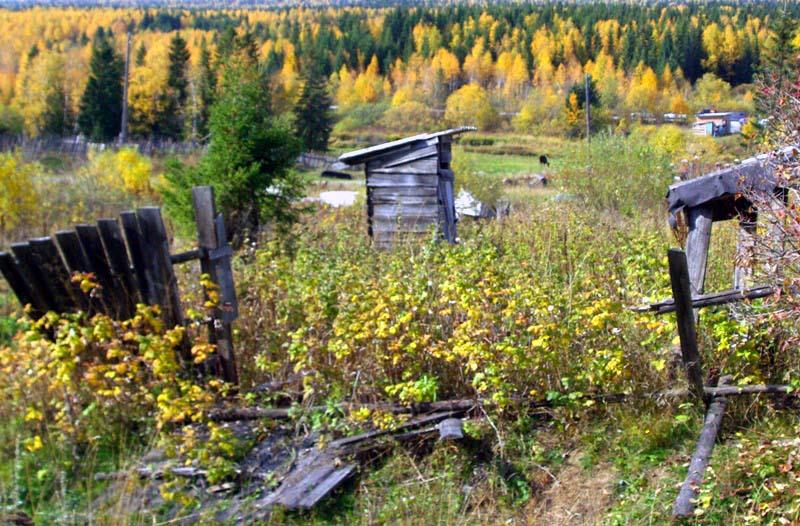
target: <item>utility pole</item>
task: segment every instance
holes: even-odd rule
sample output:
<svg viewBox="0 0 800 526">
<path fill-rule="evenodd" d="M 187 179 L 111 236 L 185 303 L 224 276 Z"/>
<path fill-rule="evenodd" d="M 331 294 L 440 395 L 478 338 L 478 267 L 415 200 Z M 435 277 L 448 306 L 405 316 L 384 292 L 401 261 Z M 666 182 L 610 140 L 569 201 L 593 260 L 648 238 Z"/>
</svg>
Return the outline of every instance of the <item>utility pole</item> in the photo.
<svg viewBox="0 0 800 526">
<path fill-rule="evenodd" d="M 125 59 L 124 66 L 124 77 L 123 90 L 122 109 L 121 126 L 118 141 L 121 145 L 127 142 L 128 116 L 128 91 L 129 81 L 130 59 L 132 36 L 130 29 L 127 33 L 127 38 Z"/>
<path fill-rule="evenodd" d="M 588 143 L 590 140 L 590 90 L 590 78 L 589 74 L 585 74 L 585 102 L 584 106 L 586 121 L 586 137 Z"/>
</svg>

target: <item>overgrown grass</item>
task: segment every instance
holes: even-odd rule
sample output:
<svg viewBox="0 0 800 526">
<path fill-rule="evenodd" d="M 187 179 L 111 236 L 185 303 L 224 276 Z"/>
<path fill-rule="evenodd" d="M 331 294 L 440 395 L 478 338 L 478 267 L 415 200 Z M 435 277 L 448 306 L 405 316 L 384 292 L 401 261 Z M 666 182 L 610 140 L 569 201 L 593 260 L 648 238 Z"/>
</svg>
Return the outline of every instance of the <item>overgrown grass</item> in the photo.
<svg viewBox="0 0 800 526">
<path fill-rule="evenodd" d="M 274 513 L 269 524 L 554 524 L 571 515 L 575 524 L 662 524 L 669 519 L 670 508 L 703 419 L 701 405 L 657 405 L 636 399 L 618 407 L 597 404 L 587 395 L 602 392 L 646 393 L 681 383 L 681 370 L 672 366 L 673 318 L 630 313 L 625 306 L 668 296 L 665 249 L 678 243 L 664 225 L 663 196 L 672 176 L 668 158 L 642 138 L 598 137 L 588 145 L 494 134 L 485 143 L 463 144 L 454 154 L 472 169 L 494 180 L 540 171 L 537 157 L 493 154 L 511 144 L 548 151 L 556 186 L 581 198 L 577 201 L 553 201 L 545 191 L 515 188 L 513 214 L 501 222 L 459 222 L 460 245 L 450 246 L 426 239 L 380 253 L 368 244 L 363 208 L 318 211 L 303 218 L 289 244 L 273 240 L 241 252 L 235 263 L 241 308 L 235 344 L 244 388 L 301 373 L 303 393 L 293 401 L 306 406 L 343 401 L 389 400 L 405 403 L 457 397 L 485 399 L 489 419 L 469 426 L 466 442 L 405 449 L 377 460 L 333 499 L 309 513 Z M 797 519 L 794 448 L 777 440 L 796 435 L 795 423 L 769 412 L 734 404 L 712 465 L 715 476 L 703 487 L 700 524 L 732 524 Z M 5 509 L 29 512 L 41 523 L 86 523 L 104 486 L 93 479 L 94 472 L 123 468 L 140 454 L 153 435 L 103 422 L 118 440 L 82 452 L 83 467 L 66 479 L 63 474 L 72 454 L 48 441 L 36 452 L 25 449 L 24 414 L 8 402 L 0 404 L 0 498 Z M 743 326 L 734 312 L 702 311 L 700 328 L 705 361 L 756 381 L 776 372 L 760 353 L 769 335 L 758 326 Z M 735 229 L 715 226 L 707 290 L 718 290 L 730 282 Z M 151 524 L 154 516 L 124 506 L 97 522 L 112 524 Z M 347 425 L 362 427 L 389 422 L 387 414 L 374 412 L 355 416 Z M 524 400 L 547 398 L 557 406 L 543 415 L 527 411 Z M 17 322 L 0 317 L 0 346 L 9 345 Z M 118 487 L 104 501 L 124 501 L 126 488 Z M 313 423 L 321 430 L 331 419 L 313 414 Z M 595 506 L 569 507 L 577 501 L 596 501 Z M 0 376 L 0 387 L 11 385 L 11 378 Z M 779 365 L 796 365 L 793 355 Z M 583 488 L 584 494 L 570 494 L 569 488 Z"/>
</svg>

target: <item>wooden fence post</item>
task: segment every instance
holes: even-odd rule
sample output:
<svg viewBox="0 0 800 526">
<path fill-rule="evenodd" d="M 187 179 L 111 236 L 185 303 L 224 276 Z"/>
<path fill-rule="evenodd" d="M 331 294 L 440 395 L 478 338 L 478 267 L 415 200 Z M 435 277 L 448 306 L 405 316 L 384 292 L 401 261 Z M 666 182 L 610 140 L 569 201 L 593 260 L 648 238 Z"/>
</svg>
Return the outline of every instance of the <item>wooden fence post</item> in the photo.
<svg viewBox="0 0 800 526">
<path fill-rule="evenodd" d="M 685 253 L 678 249 L 670 249 L 668 253 L 669 269 L 675 307 L 682 359 L 685 367 L 692 392 L 700 399 L 704 399 L 702 364 L 698 350 L 694 315 L 692 301 L 692 294 L 687 261 Z"/>
<path fill-rule="evenodd" d="M 238 306 L 231 265 L 232 249 L 228 244 L 222 215 L 216 212 L 213 186 L 193 187 L 193 200 L 200 252 L 201 271 L 209 275 L 211 279 L 219 288 L 219 302 L 213 313 L 209 326 L 209 340 L 217 346 L 217 367 L 225 381 L 236 384 L 238 380 L 233 344 L 231 324 L 238 316 Z"/>
<path fill-rule="evenodd" d="M 688 209 L 686 213 L 689 230 L 686 246 L 686 253 L 688 260 L 688 273 L 690 280 L 692 293 L 698 295 L 703 294 L 713 219 L 713 210 L 707 205 Z"/>
</svg>

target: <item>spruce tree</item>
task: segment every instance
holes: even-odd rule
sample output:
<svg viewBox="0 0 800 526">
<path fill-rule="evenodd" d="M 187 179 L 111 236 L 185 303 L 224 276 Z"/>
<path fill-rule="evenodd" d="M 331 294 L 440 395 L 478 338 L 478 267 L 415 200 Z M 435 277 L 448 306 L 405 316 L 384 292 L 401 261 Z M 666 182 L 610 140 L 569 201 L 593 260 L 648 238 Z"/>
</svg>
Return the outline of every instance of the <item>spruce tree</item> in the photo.
<svg viewBox="0 0 800 526">
<path fill-rule="evenodd" d="M 199 72 L 197 80 L 197 96 L 195 120 L 195 133 L 201 140 L 205 140 L 208 134 L 208 122 L 210 114 L 210 110 L 213 103 L 216 89 L 216 75 L 211 62 L 211 54 L 207 46 L 205 39 L 202 39 L 200 49 Z"/>
<path fill-rule="evenodd" d="M 297 135 L 300 139 L 305 149 L 309 150 L 326 151 L 332 127 L 332 118 L 330 109 L 332 102 L 328 92 L 325 78 L 319 70 L 315 68 L 307 74 L 301 94 L 295 109 L 295 126 Z"/>
<path fill-rule="evenodd" d="M 80 102 L 80 112 L 78 118 L 78 123 L 80 131 L 92 140 L 102 142 L 110 141 L 119 134 L 121 120 L 123 88 L 123 62 L 112 46 L 110 37 L 105 34 L 101 28 L 97 32 L 93 42 L 89 76 L 86 87 Z"/>
<path fill-rule="evenodd" d="M 176 32 L 170 43 L 167 89 L 163 96 L 163 108 L 158 118 L 156 126 L 159 135 L 176 140 L 182 138 L 184 125 L 183 115 L 188 95 L 188 83 L 187 72 L 190 55 L 185 40 Z"/>
<path fill-rule="evenodd" d="M 252 64 L 245 51 L 230 56 L 223 69 L 218 96 L 212 108 L 209 122 L 210 138 L 208 149 L 197 166 L 182 165 L 177 161 L 171 162 L 165 175 L 167 183 L 161 190 L 168 213 L 181 225 L 189 228 L 193 223 L 191 186 L 209 184 L 215 187 L 219 203 L 226 220 L 227 232 L 237 245 L 249 234 L 255 235 L 265 221 L 273 222 L 280 229 L 287 227 L 297 218 L 297 209 L 290 204 L 301 195 L 302 185 L 291 169 L 300 151 L 300 144 L 285 120 L 271 116 L 269 94 L 265 91 L 257 65 Z"/>
</svg>

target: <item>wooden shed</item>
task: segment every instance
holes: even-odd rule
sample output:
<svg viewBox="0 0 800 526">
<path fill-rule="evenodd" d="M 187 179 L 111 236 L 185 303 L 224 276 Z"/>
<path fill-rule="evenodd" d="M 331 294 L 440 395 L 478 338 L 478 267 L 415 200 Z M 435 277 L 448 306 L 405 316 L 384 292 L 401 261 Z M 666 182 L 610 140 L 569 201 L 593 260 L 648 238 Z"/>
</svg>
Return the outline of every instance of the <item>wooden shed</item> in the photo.
<svg viewBox="0 0 800 526">
<path fill-rule="evenodd" d="M 348 165 L 364 164 L 366 178 L 368 230 L 376 246 L 384 248 L 392 245 L 396 239 L 425 236 L 435 225 L 442 238 L 453 244 L 456 239 L 456 218 L 454 200 L 454 174 L 451 168 L 451 146 L 453 136 L 468 131 L 474 131 L 475 127 L 461 127 L 433 133 L 418 135 L 343 154 L 338 160 Z"/>
</svg>

